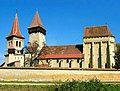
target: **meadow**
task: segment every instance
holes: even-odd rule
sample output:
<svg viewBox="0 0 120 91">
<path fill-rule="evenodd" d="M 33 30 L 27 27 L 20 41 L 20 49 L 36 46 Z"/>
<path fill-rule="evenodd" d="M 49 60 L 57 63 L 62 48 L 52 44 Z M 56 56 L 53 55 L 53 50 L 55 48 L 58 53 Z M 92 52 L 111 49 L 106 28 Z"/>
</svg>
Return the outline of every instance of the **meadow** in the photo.
<svg viewBox="0 0 120 91">
<path fill-rule="evenodd" d="M 77 80 L 68 81 L 64 82 L 54 83 L 54 85 L 46 85 L 48 84 L 44 85 L 0 85 L 0 91 L 120 91 L 120 86 L 119 82 L 118 84 L 113 83 L 107 84 L 109 83 L 103 83 L 98 80 L 94 79 L 93 80 L 87 81 L 75 81 Z"/>
</svg>

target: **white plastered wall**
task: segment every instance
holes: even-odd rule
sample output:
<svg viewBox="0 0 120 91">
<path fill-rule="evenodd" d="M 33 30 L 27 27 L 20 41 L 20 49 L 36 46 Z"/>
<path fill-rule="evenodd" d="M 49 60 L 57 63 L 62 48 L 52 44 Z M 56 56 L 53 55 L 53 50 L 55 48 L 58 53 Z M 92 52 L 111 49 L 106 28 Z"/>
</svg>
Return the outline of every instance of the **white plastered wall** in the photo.
<svg viewBox="0 0 120 91">
<path fill-rule="evenodd" d="M 98 45 L 94 43 L 97 42 L 101 42 L 101 52 L 102 56 L 101 54 L 102 58 L 101 57 L 102 61 L 101 59 L 102 63 L 102 68 L 105 68 L 105 63 L 107 62 L 106 57 L 106 53 L 107 43 L 103 43 L 106 42 L 108 42 L 109 46 L 110 56 L 110 66 L 112 69 L 112 65 L 116 64 L 115 63 L 114 57 L 115 45 L 115 38 L 113 37 L 99 37 L 95 38 L 84 38 L 83 41 L 83 46 L 84 60 L 84 65 L 83 63 L 84 67 L 84 68 L 88 68 L 88 65 L 90 56 L 90 52 L 91 44 L 88 43 L 92 43 L 92 47 L 93 51 L 92 50 L 93 54 L 92 56 L 93 58 L 93 68 L 97 68 L 98 67 L 98 63 L 96 62 L 96 58 L 97 60 L 99 55 L 97 49 L 98 51 Z"/>
<path fill-rule="evenodd" d="M 34 43 L 36 40 L 39 45 L 39 50 L 41 50 L 41 49 L 44 45 L 44 43 L 46 43 L 45 39 L 45 35 L 42 33 L 39 32 L 35 33 L 31 33 L 29 36 L 29 41 L 30 43 Z"/>
<path fill-rule="evenodd" d="M 10 46 L 11 44 L 9 46 L 9 41 L 11 43 L 12 40 L 13 49 L 14 47 L 15 49 L 15 54 L 9 54 L 7 53 L 8 56 L 5 57 L 5 62 L 6 66 L 8 66 L 6 65 L 12 62 L 19 61 L 20 61 L 20 66 L 23 66 L 24 62 L 24 56 L 20 53 L 20 49 L 21 51 L 24 46 L 24 39 L 20 39 L 20 38 L 13 37 L 13 39 L 7 41 L 7 49 L 11 47 Z M 16 41 L 18 41 L 18 46 L 16 46 Z M 21 42 L 21 46 L 19 46 L 19 42 Z"/>
</svg>

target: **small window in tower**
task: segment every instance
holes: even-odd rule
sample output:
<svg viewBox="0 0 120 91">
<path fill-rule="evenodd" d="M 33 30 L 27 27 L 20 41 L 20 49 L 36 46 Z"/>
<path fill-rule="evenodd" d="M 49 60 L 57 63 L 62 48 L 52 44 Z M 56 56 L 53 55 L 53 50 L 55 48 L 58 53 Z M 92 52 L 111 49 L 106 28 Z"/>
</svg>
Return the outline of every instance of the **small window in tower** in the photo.
<svg viewBox="0 0 120 91">
<path fill-rule="evenodd" d="M 10 47 L 10 43 L 9 41 L 9 45 Z"/>
<path fill-rule="evenodd" d="M 21 42 L 19 42 L 19 47 L 21 47 Z"/>
<path fill-rule="evenodd" d="M 14 44 L 12 42 L 11 40 L 11 44 Z"/>
<path fill-rule="evenodd" d="M 16 45 L 18 48 L 18 41 L 16 41 Z"/>
</svg>

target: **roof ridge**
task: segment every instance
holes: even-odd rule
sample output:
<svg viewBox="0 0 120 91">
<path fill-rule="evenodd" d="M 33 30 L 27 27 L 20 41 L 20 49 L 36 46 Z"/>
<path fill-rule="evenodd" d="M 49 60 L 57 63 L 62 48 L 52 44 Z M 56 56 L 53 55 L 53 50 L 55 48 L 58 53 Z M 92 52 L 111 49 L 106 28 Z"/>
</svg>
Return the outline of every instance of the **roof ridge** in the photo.
<svg viewBox="0 0 120 91">
<path fill-rule="evenodd" d="M 84 28 L 92 28 L 103 27 L 108 27 L 108 25 L 102 25 L 98 26 L 88 26 Z"/>
<path fill-rule="evenodd" d="M 77 46 L 75 45 L 52 45 L 47 47 L 61 47 L 72 46 Z"/>
</svg>

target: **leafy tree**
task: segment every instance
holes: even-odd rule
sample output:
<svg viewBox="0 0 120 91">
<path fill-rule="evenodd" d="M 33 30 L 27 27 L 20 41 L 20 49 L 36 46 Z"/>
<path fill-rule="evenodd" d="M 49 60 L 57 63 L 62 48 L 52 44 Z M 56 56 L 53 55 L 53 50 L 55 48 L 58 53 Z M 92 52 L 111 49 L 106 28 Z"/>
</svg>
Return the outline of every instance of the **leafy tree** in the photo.
<svg viewBox="0 0 120 91">
<path fill-rule="evenodd" d="M 115 58 L 115 66 L 113 66 L 117 69 L 120 69 L 120 44 L 117 44 L 117 49 L 115 53 L 114 60 Z"/>
<path fill-rule="evenodd" d="M 120 48 L 120 43 L 117 43 L 116 46 L 117 49 L 115 50 L 119 50 Z"/>
</svg>

